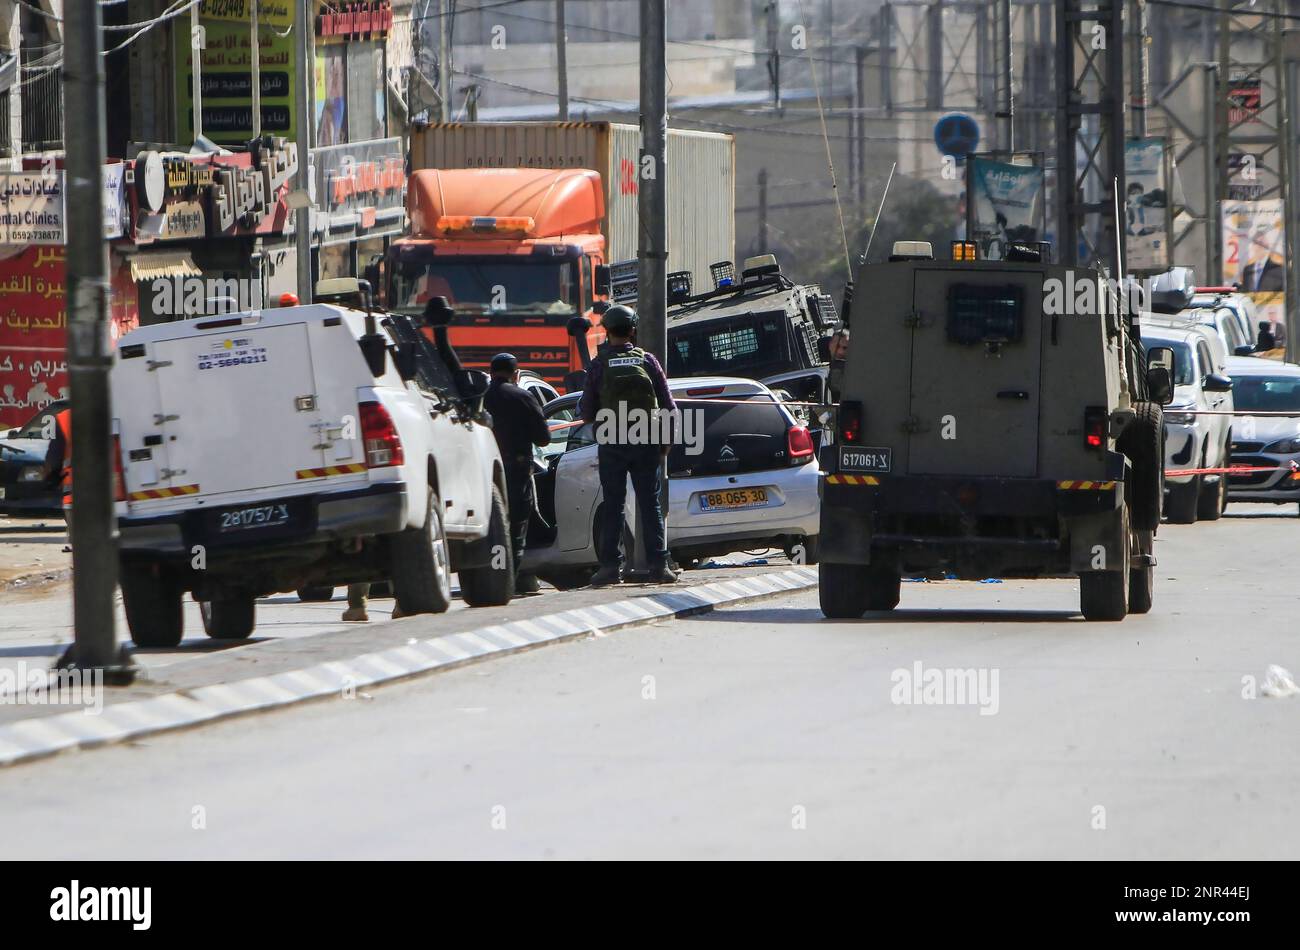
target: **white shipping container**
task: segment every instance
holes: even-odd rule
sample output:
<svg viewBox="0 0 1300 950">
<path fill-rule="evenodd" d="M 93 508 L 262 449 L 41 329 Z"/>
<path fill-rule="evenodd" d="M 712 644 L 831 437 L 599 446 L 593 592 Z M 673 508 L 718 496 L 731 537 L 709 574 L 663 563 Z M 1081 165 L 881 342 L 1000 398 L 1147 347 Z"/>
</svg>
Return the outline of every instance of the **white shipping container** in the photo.
<svg viewBox="0 0 1300 950">
<path fill-rule="evenodd" d="M 435 123 L 412 134 L 412 170 L 431 168 L 590 168 L 601 173 L 606 201 L 605 233 L 610 263 L 637 258 L 638 241 L 638 160 L 640 137 L 638 126 L 605 122 L 524 122 L 516 123 Z M 668 272 L 690 270 L 696 290 L 712 287 L 709 265 L 720 260 L 734 260 L 735 182 L 734 137 L 725 133 L 668 130 Z"/>
</svg>

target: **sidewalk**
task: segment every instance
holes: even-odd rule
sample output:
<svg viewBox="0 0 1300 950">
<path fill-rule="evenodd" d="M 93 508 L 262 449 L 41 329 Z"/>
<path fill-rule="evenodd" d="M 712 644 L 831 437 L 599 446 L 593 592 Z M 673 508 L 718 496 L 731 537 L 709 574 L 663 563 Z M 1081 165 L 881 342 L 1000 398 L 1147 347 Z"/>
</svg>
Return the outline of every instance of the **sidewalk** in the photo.
<svg viewBox="0 0 1300 950">
<path fill-rule="evenodd" d="M 0 515 L 0 593 L 11 590 L 27 588 L 67 580 L 71 567 L 71 552 L 63 550 L 69 546 L 66 529 L 60 517 L 22 518 Z"/>
<path fill-rule="evenodd" d="M 275 676 L 428 641 L 519 625 L 547 631 L 560 630 L 547 619 L 565 613 L 581 621 L 583 635 L 593 628 L 611 629 L 660 618 L 692 606 L 702 610 L 721 597 L 748 599 L 775 593 L 761 578 L 791 573 L 793 567 L 781 556 L 747 566 L 737 565 L 685 572 L 679 585 L 623 585 L 595 590 L 587 588 L 560 592 L 548 588 L 542 595 L 518 598 L 503 608 L 468 608 L 457 598 L 447 613 L 390 620 L 391 600 L 372 600 L 369 624 L 342 624 L 337 620 L 344 606 L 342 589 L 331 603 L 304 605 L 282 596 L 259 602 L 259 617 L 276 617 L 275 611 L 293 611 L 293 624 L 259 624 L 255 639 L 224 644 L 206 639 L 197 625 L 187 621 L 187 639 L 174 650 L 136 651 L 141 671 L 133 686 L 104 689 L 105 707 L 259 677 Z M 61 628 L 57 637 L 35 636 L 29 631 L 18 637 L 0 637 L 4 664 L 10 671 L 23 666 L 28 672 L 49 668 L 68 640 Z M 0 726 L 67 712 L 68 706 L 15 704 L 12 694 L 0 697 Z M 52 592 L 50 596 L 12 594 L 48 613 L 67 610 L 65 592 Z M 802 568 L 798 586 L 814 583 L 816 571 Z M 566 638 L 549 634 L 529 638 L 538 644 Z M 642 606 L 622 607 L 612 613 L 602 608 L 619 602 Z M 186 614 L 198 612 L 188 602 Z M 118 630 L 119 637 L 126 637 L 124 624 Z M 716 588 L 702 598 L 699 591 Z M 672 611 L 654 605 L 671 604 Z"/>
</svg>

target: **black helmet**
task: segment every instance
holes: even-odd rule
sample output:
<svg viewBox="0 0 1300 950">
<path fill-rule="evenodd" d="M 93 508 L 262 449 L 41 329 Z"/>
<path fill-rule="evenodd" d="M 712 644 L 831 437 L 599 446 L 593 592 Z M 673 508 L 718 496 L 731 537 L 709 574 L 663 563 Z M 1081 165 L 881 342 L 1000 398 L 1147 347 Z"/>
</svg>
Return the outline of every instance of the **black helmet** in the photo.
<svg viewBox="0 0 1300 950">
<path fill-rule="evenodd" d="M 623 305 L 616 305 L 606 310 L 602 317 L 602 324 L 606 331 L 622 336 L 630 335 L 636 328 L 638 320 L 636 313 L 628 307 Z"/>
<path fill-rule="evenodd" d="M 502 352 L 493 357 L 490 363 L 490 369 L 494 372 L 514 373 L 517 369 L 517 359 L 513 354 L 506 352 Z"/>
</svg>

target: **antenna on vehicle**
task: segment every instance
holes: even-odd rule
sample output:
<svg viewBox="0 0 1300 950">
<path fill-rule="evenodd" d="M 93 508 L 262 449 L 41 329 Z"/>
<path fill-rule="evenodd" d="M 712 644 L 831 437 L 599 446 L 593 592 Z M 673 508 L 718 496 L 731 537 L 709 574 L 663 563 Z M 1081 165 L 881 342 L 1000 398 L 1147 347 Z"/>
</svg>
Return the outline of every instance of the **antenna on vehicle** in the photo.
<svg viewBox="0 0 1300 950">
<path fill-rule="evenodd" d="M 863 264 L 867 263 L 874 236 L 879 225 L 883 211 L 897 166 L 897 161 L 891 165 L 891 170 L 884 189 L 878 211 L 870 233 L 867 245 L 858 263 Z"/>
</svg>

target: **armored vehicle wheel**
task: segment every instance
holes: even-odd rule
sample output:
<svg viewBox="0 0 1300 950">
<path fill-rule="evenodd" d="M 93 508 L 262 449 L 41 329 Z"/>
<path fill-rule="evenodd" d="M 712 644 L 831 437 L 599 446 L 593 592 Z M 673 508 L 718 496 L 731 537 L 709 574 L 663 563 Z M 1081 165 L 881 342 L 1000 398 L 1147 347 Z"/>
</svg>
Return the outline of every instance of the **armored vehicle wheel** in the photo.
<svg viewBox="0 0 1300 950">
<path fill-rule="evenodd" d="M 1132 614 L 1143 614 L 1149 612 L 1153 603 L 1154 569 L 1148 562 L 1140 566 L 1130 566 L 1129 577 L 1128 612 Z M 1153 552 L 1154 532 L 1141 530 L 1135 531 L 1138 553 L 1150 556 Z"/>
<path fill-rule="evenodd" d="M 1168 488 L 1168 497 L 1165 507 L 1165 513 L 1169 521 L 1176 524 L 1194 524 L 1197 519 L 1198 501 L 1201 489 L 1201 476 L 1192 476 L 1192 481 L 1185 484 L 1170 484 Z"/>
<path fill-rule="evenodd" d="M 1080 587 L 1081 612 L 1088 621 L 1110 621 L 1123 620 L 1129 611 L 1132 542 L 1127 505 L 1125 505 L 1119 541 L 1121 549 L 1118 553 L 1119 570 L 1088 571 L 1079 573 Z"/>
<path fill-rule="evenodd" d="M 858 565 L 820 563 L 819 568 L 819 601 L 822 612 L 829 619 L 859 619 L 868 607 L 868 593 L 865 581 L 865 569 Z"/>
<path fill-rule="evenodd" d="M 1133 480 L 1132 491 L 1133 509 L 1132 514 L 1135 530 L 1154 531 L 1159 524 L 1164 488 L 1164 432 L 1162 407 L 1157 403 L 1141 402 L 1135 405 L 1136 419 L 1123 431 L 1119 446 L 1132 463 Z"/>
</svg>

